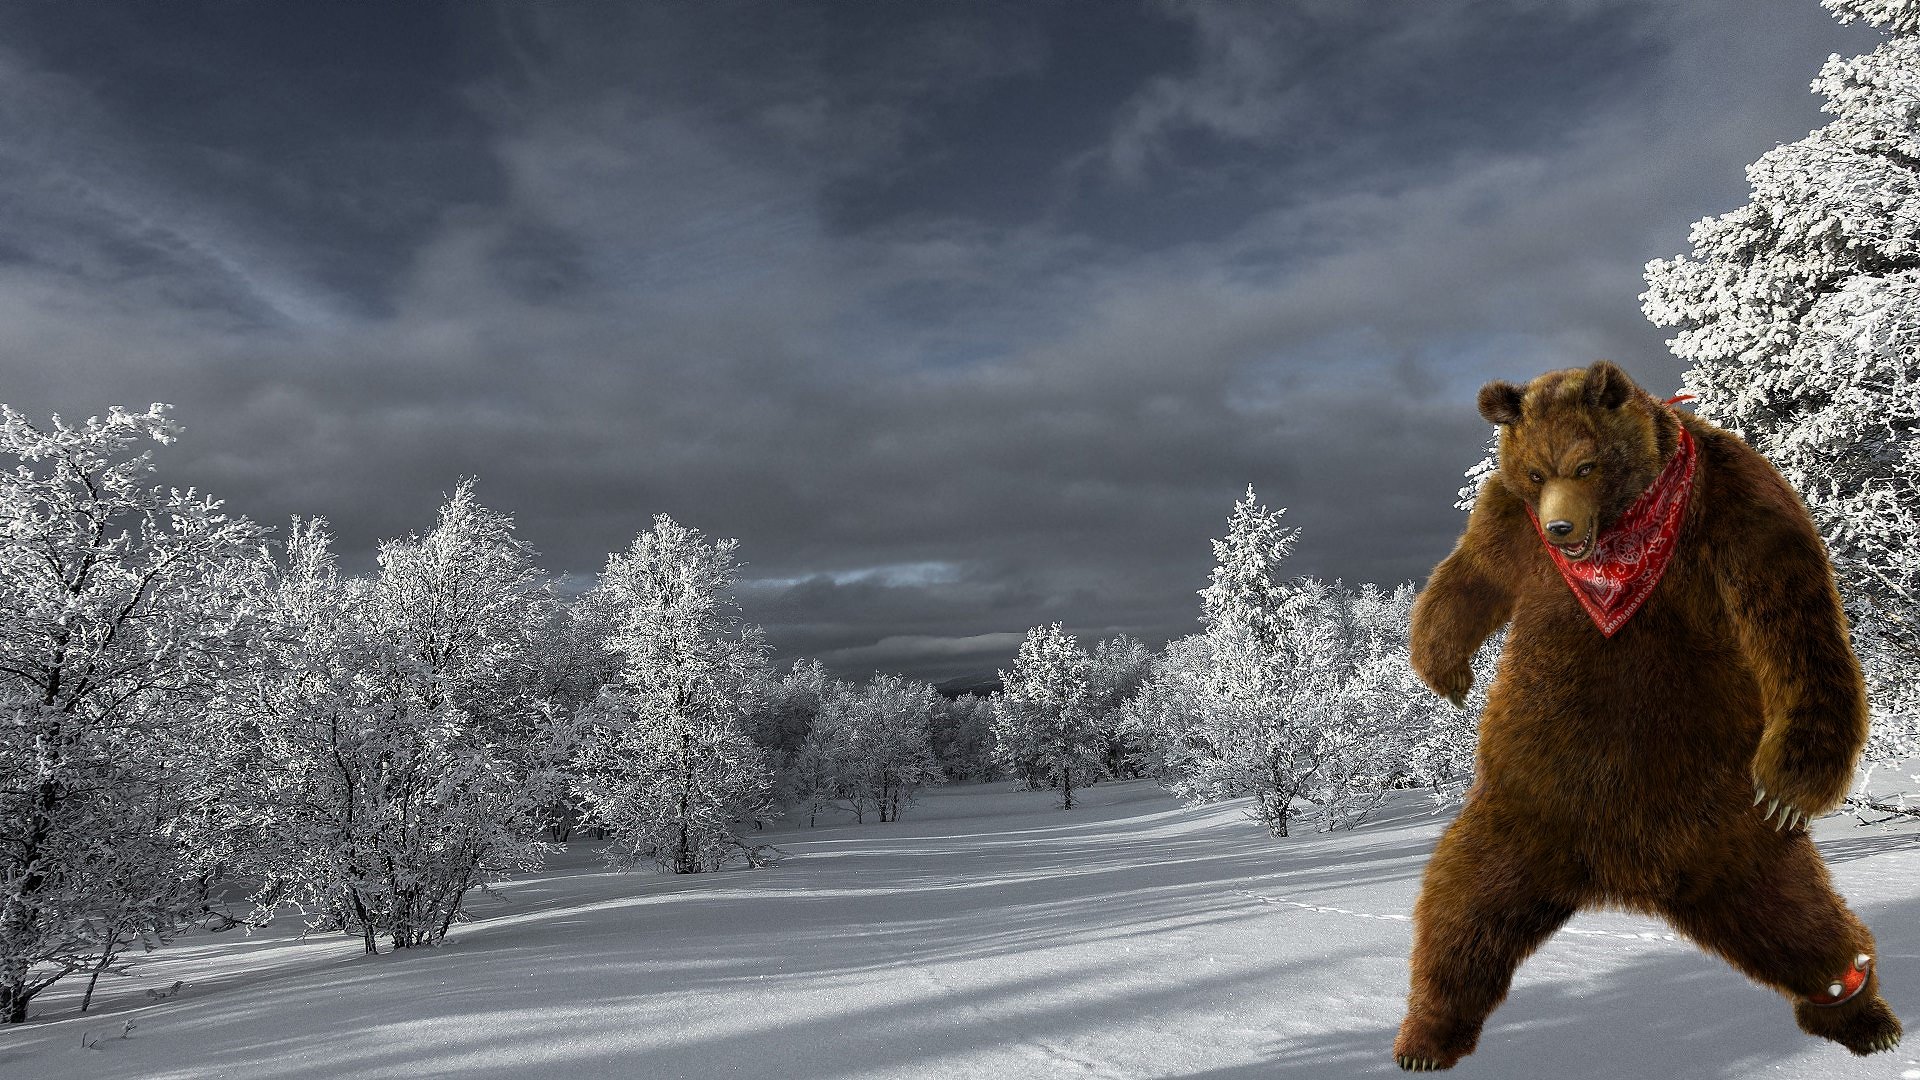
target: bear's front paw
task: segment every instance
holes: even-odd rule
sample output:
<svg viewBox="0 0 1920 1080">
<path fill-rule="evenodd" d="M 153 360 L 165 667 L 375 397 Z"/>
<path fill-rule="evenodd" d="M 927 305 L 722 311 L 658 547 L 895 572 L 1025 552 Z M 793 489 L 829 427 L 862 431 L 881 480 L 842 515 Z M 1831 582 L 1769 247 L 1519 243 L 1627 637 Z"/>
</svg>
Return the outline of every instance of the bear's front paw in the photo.
<svg viewBox="0 0 1920 1080">
<path fill-rule="evenodd" d="M 1445 668 L 1431 667 L 1422 667 L 1417 671 L 1423 681 L 1438 694 L 1457 707 L 1464 708 L 1467 696 L 1473 684 L 1473 677 L 1470 667 L 1465 664 Z"/>
<path fill-rule="evenodd" d="M 1782 831 L 1801 828 L 1812 818 L 1825 814 L 1839 805 L 1852 779 L 1852 761 L 1846 760 L 1830 766 L 1810 756 L 1787 757 L 1777 741 L 1764 740 L 1753 762 L 1754 806 L 1760 809 L 1764 819 Z"/>
</svg>

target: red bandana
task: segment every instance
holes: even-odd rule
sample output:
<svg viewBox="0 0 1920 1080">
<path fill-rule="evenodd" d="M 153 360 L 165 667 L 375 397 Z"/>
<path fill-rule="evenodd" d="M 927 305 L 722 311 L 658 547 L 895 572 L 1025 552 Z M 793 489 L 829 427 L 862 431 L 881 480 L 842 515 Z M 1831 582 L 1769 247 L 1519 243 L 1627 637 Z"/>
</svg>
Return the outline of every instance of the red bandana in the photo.
<svg viewBox="0 0 1920 1080">
<path fill-rule="evenodd" d="M 1651 486 L 1640 495 L 1621 517 L 1597 538 L 1592 554 L 1583 561 L 1569 561 L 1552 543 L 1545 543 L 1548 553 L 1575 596 L 1604 635 L 1610 637 L 1634 614 L 1656 587 L 1673 554 L 1679 529 L 1689 500 L 1696 461 L 1695 447 L 1684 426 L 1680 428 L 1677 450 Z M 1547 539 L 1532 506 L 1526 508 L 1544 543 Z"/>
</svg>

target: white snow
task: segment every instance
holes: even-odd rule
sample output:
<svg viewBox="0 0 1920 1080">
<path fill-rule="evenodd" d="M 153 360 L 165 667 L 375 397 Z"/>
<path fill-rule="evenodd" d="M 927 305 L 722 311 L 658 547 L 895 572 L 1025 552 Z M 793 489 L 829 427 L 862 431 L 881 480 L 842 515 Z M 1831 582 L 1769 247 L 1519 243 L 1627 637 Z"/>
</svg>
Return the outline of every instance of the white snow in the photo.
<svg viewBox="0 0 1920 1080">
<path fill-rule="evenodd" d="M 771 869 L 679 877 L 602 871 L 589 845 L 575 843 L 544 871 L 509 882 L 441 947 L 368 958 L 344 935 L 298 940 L 292 929 L 190 936 L 143 959 L 135 976 L 104 983 L 91 1014 L 75 1014 L 79 984 L 42 994 L 30 1024 L 0 1031 L 0 1076 L 9 1080 L 395 1077 L 668 1078 L 1163 1077 L 1282 1080 L 1399 1075 L 1390 1053 L 1407 987 L 1408 912 L 1443 818 L 1406 793 L 1358 831 L 1269 839 L 1236 802 L 1186 810 L 1148 781 L 1090 787 L 1072 813 L 1059 812 L 1050 793 L 1012 793 L 1003 785 L 928 790 L 903 822 L 766 833 L 790 854 Z M 1895 1053 L 1863 1060 L 1796 1030 L 1787 1003 L 1647 918 L 1599 911 L 1581 915 L 1525 964 L 1459 1076 L 1510 1078 L 1920 1078 L 1920 1034 Z M 1859 828 L 1838 816 L 1814 824 L 1837 885 L 1877 934 L 1884 994 L 1909 1024 L 1920 1022 L 1920 826 Z M 179 995 L 156 1004 L 146 995 L 184 979 Z"/>
</svg>

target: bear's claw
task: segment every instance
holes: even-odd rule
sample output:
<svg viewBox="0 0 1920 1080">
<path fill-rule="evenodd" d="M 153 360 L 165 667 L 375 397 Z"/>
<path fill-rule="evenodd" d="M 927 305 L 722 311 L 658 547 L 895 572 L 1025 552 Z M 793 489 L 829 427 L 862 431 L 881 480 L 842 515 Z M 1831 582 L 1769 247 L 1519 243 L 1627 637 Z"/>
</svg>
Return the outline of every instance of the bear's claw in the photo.
<svg viewBox="0 0 1920 1080">
<path fill-rule="evenodd" d="M 1424 1058 L 1408 1055 L 1397 1055 L 1395 1059 L 1399 1067 L 1406 1071 L 1437 1071 L 1443 1068 L 1438 1059 Z"/>
<path fill-rule="evenodd" d="M 1889 1051 L 1898 1046 L 1901 1040 L 1900 1035 L 1885 1035 L 1868 1043 L 1866 1053 L 1873 1053 Z"/>
<path fill-rule="evenodd" d="M 1809 814 L 1783 802 L 1780 798 L 1774 797 L 1767 804 L 1762 818 L 1763 822 L 1773 821 L 1776 831 L 1800 829 L 1805 827 L 1810 818 Z M 1753 805 L 1757 807 L 1770 797 L 1763 785 L 1755 784 L 1756 795 Z"/>
</svg>

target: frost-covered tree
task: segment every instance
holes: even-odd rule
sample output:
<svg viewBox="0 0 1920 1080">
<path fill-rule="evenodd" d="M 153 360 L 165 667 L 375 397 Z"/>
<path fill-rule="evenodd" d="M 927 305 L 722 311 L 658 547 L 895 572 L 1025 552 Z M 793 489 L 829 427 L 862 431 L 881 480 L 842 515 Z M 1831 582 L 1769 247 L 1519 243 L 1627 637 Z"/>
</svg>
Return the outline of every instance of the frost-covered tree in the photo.
<svg viewBox="0 0 1920 1080">
<path fill-rule="evenodd" d="M 1139 776 L 1143 761 L 1142 735 L 1127 721 L 1125 706 L 1139 691 L 1151 668 L 1152 654 L 1142 641 L 1124 635 L 1097 643 L 1090 655 L 1089 688 L 1090 703 L 1104 746 L 1102 767 L 1105 774 L 1115 778 Z"/>
<path fill-rule="evenodd" d="M 1062 809 L 1072 810 L 1074 790 L 1098 779 L 1105 746 L 1094 709 L 1091 658 L 1058 623 L 1030 628 L 1011 670 L 999 672 L 1005 690 L 996 699 L 994 729 L 998 757 L 1010 771 L 1029 777 L 1029 786 L 1042 777 L 1061 791 Z"/>
<path fill-rule="evenodd" d="M 786 672 L 764 669 L 745 692 L 743 726 L 755 744 L 763 749 L 774 770 L 774 785 L 769 796 L 772 803 L 783 806 L 807 804 L 810 826 L 820 810 L 838 800 L 831 784 L 822 789 L 819 754 L 812 755 L 803 770 L 800 755 L 825 701 L 837 684 L 818 660 L 796 660 Z"/>
<path fill-rule="evenodd" d="M 1920 337 L 1920 8 L 1907 0 L 1823 0 L 1841 21 L 1864 20 L 1889 36 L 1866 56 L 1830 58 L 1813 85 L 1834 120 L 1803 139 L 1771 150 L 1747 169 L 1752 195 L 1747 205 L 1693 225 L 1689 254 L 1648 264 L 1644 310 L 1653 323 L 1678 329 L 1669 346 L 1689 367 L 1684 380 L 1700 415 L 1737 431 L 1778 467 L 1805 499 L 1829 547 L 1871 686 L 1874 720 L 1868 760 L 1886 761 L 1920 752 L 1920 543 Z"/>
<path fill-rule="evenodd" d="M 1167 787 L 1189 802 L 1251 795 L 1253 816 L 1277 836 L 1286 836 L 1302 802 L 1317 806 L 1322 827 L 1350 824 L 1364 816 L 1401 768 L 1394 716 L 1375 709 L 1396 644 L 1405 634 L 1391 626 L 1393 602 L 1369 586 L 1356 598 L 1337 583 L 1283 578 L 1282 567 L 1299 534 L 1282 523 L 1283 509 L 1266 509 L 1250 488 L 1233 510 L 1226 539 L 1213 542 L 1216 566 L 1202 597 L 1204 633 L 1171 644 L 1126 712 L 1131 722 L 1153 736 Z"/>
<path fill-rule="evenodd" d="M 1356 825 L 1376 807 L 1390 787 L 1423 782 L 1439 792 L 1459 763 L 1441 753 L 1444 733 L 1462 726 L 1438 717 L 1433 695 L 1423 694 L 1411 667 L 1409 652 L 1410 615 L 1415 592 L 1411 583 L 1389 590 L 1367 582 L 1354 590 L 1307 580 L 1302 587 L 1319 590 L 1325 598 L 1319 606 L 1334 625 L 1342 657 L 1338 689 L 1311 736 L 1314 786 L 1307 796 L 1320 807 L 1319 827 L 1331 829 Z"/>
<path fill-rule="evenodd" d="M 932 726 L 943 702 L 931 685 L 897 676 L 877 675 L 863 686 L 834 682 L 823 692 L 814 722 L 796 755 L 790 771 L 799 802 L 808 808 L 810 825 L 820 809 L 843 804 L 862 822 L 870 812 L 884 822 L 897 820 L 921 787 L 942 779 L 932 748 Z"/>
<path fill-rule="evenodd" d="M 1254 815 L 1276 836 L 1286 836 L 1295 798 L 1305 797 L 1311 779 L 1304 769 L 1305 737 L 1325 699 L 1337 654 L 1330 627 L 1314 616 L 1310 599 L 1289 588 L 1280 568 L 1298 541 L 1298 529 L 1282 525 L 1285 508 L 1267 509 L 1250 486 L 1231 514 L 1226 538 L 1213 542 L 1215 566 L 1201 598 L 1214 693 L 1209 727 L 1186 735 L 1174 778 L 1174 792 L 1190 798 L 1246 793 L 1254 796 Z"/>
<path fill-rule="evenodd" d="M 896 820 L 920 788 L 940 778 L 931 745 L 931 729 L 940 699 L 932 685 L 894 675 L 876 675 L 851 698 L 854 740 L 847 779 L 858 798 L 874 806 L 882 822 Z"/>
<path fill-rule="evenodd" d="M 840 721 L 843 714 L 836 710 L 822 710 L 796 750 L 786 770 L 785 788 L 792 803 L 806 810 L 809 827 L 814 827 L 821 811 L 840 806 L 847 792 L 847 762 L 852 756 L 852 731 Z M 837 700 L 839 687 L 829 690 L 823 701 Z M 855 803 L 856 814 L 862 814 L 864 808 Z"/>
<path fill-rule="evenodd" d="M 1378 586 L 1366 585 L 1356 594 L 1339 583 L 1306 576 L 1291 583 L 1292 601 L 1301 622 L 1319 626 L 1294 630 L 1293 637 L 1324 641 L 1319 650 L 1293 662 L 1321 665 L 1319 673 L 1293 675 L 1295 685 L 1324 686 L 1324 695 L 1299 728 L 1295 767 L 1304 781 L 1299 796 L 1317 807 L 1316 828 L 1325 829 L 1349 826 L 1365 818 L 1380 800 L 1397 766 L 1397 733 L 1373 707 L 1378 704 L 1361 677 L 1381 674 L 1374 662 L 1391 648 L 1391 631 L 1368 617 L 1377 611 Z"/>
<path fill-rule="evenodd" d="M 531 655 L 525 660 L 521 689 L 526 698 L 551 704 L 565 715 L 575 716 L 598 697 L 599 690 L 617 676 L 620 666 L 618 657 L 605 646 L 605 627 L 589 617 L 577 605 L 555 602 L 548 603 L 542 625 L 534 629 Z"/>
<path fill-rule="evenodd" d="M 650 860 L 675 873 L 715 871 L 738 858 L 757 865 L 761 854 L 738 833 L 767 813 L 774 773 L 765 753 L 744 730 L 744 709 L 752 684 L 763 676 L 765 646 L 759 628 L 743 626 L 735 614 L 736 539 L 712 540 L 662 514 L 625 552 L 613 554 L 586 604 L 608 629 L 607 645 L 622 660 L 618 677 L 586 712 L 578 764 L 580 795 L 590 819 L 606 829 L 612 842 L 608 857 L 618 866 Z"/>
<path fill-rule="evenodd" d="M 771 670 L 750 695 L 746 725 L 756 744 L 766 749 L 776 762 L 787 762 L 799 748 L 806 737 L 834 680 L 818 660 L 796 660 L 788 671 L 776 675 Z"/>
<path fill-rule="evenodd" d="M 605 628 L 584 613 L 578 604 L 555 604 L 550 609 L 542 627 L 536 632 L 531 674 L 523 688 L 527 699 L 541 703 L 547 720 L 562 737 L 573 731 L 581 714 L 598 696 L 600 689 L 618 676 L 619 658 L 605 646 Z M 549 838 L 557 843 L 569 840 L 581 819 L 572 784 L 562 783 L 551 792 L 551 803 L 545 813 Z M 565 771 L 571 772 L 571 750 Z"/>
<path fill-rule="evenodd" d="M 856 822 L 864 822 L 867 816 L 880 810 L 876 794 L 868 779 L 873 750 L 869 745 L 872 725 L 864 715 L 861 687 L 837 680 L 826 685 L 813 722 L 795 761 L 802 766 L 796 782 L 811 808 L 810 816 L 832 805 L 853 812 Z"/>
<path fill-rule="evenodd" d="M 1208 726 L 1189 735 L 1171 788 L 1189 799 L 1247 793 L 1253 796 L 1252 814 L 1275 836 L 1288 836 L 1298 801 L 1311 800 L 1322 779 L 1321 735 L 1334 729 L 1346 658 L 1335 622 L 1317 605 L 1324 597 L 1312 589 L 1281 590 L 1262 599 L 1272 605 L 1249 618 L 1212 625 L 1204 636 L 1209 649 L 1214 692 Z"/>
<path fill-rule="evenodd" d="M 992 727 L 994 704 L 991 695 L 962 694 L 941 704 L 935 720 L 932 743 L 934 753 L 945 779 L 955 782 L 985 782 L 994 779 L 996 773 Z"/>
<path fill-rule="evenodd" d="M 1479 493 L 1486 482 L 1498 472 L 1498 425 L 1494 430 L 1485 449 L 1483 457 L 1464 474 L 1466 482 L 1458 491 L 1454 508 L 1470 513 L 1476 504 Z"/>
<path fill-rule="evenodd" d="M 467 895 L 508 872 L 537 865 L 546 847 L 539 838 L 555 808 L 570 738 L 555 703 L 537 696 L 543 633 L 553 627 L 553 604 L 528 546 L 514 537 L 510 518 L 479 505 L 467 480 L 444 505 L 431 532 L 381 544 L 378 573 L 364 582 L 339 578 L 322 522 L 295 523 L 269 597 L 277 630 L 262 642 L 252 687 L 233 696 L 236 718 L 226 749 L 248 776 L 249 867 L 262 883 L 256 898 L 265 912 L 288 900 L 315 914 L 311 925 L 333 924 L 360 931 L 370 953 L 384 934 L 395 948 L 436 944 L 458 918 Z"/>
<path fill-rule="evenodd" d="M 1202 592 L 1202 619 L 1208 630 L 1248 638 L 1272 652 L 1283 636 L 1285 601 L 1290 591 L 1279 569 L 1298 542 L 1299 530 L 1282 524 L 1286 508 L 1270 509 L 1261 504 L 1251 484 L 1230 515 L 1227 537 L 1211 542 L 1215 561 L 1208 586 Z"/>
<path fill-rule="evenodd" d="M 251 637 L 246 571 L 264 533 L 250 522 L 220 513 L 220 503 L 192 491 L 146 485 L 153 468 L 150 454 L 130 452 L 140 441 L 172 442 L 177 430 L 158 403 L 141 414 L 118 408 L 74 426 L 55 418 L 43 429 L 5 405 L 0 410 L 0 613 L 0 1021 L 23 1022 L 32 997 L 63 976 L 104 967 L 131 942 L 167 934 L 204 906 L 212 861 L 220 856 L 211 820 L 218 816 L 218 786 L 198 752 L 200 703 Z"/>
<path fill-rule="evenodd" d="M 1207 672 L 1210 663 L 1204 639 L 1199 634 L 1169 641 L 1163 650 L 1154 654 L 1148 674 L 1139 691 L 1123 706 L 1121 722 L 1138 738 L 1145 752 L 1145 771 L 1168 787 L 1173 780 L 1179 734 L 1196 726 L 1205 712 L 1210 679 Z"/>
<path fill-rule="evenodd" d="M 1410 583 L 1390 590 L 1367 583 L 1355 589 L 1309 577 L 1284 578 L 1282 568 L 1297 539 L 1298 531 L 1281 524 L 1284 510 L 1267 510 L 1250 488 L 1233 510 L 1226 539 L 1214 542 L 1216 565 L 1203 598 L 1203 632 L 1171 643 L 1153 661 L 1144 683 L 1123 709 L 1123 723 L 1138 733 L 1162 783 L 1188 802 L 1251 795 L 1253 817 L 1281 837 L 1301 813 L 1311 812 L 1317 829 L 1347 828 L 1364 819 L 1392 787 L 1428 786 L 1440 803 L 1456 801 L 1470 776 L 1476 741 L 1475 716 L 1498 653 L 1497 643 L 1476 656 L 1475 708 L 1460 710 L 1438 703 L 1419 685 L 1408 660 L 1409 619 L 1415 591 Z"/>
</svg>

